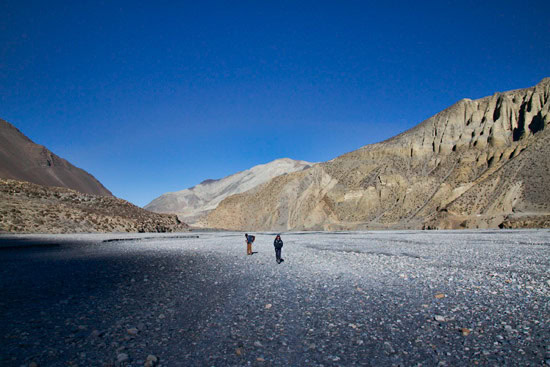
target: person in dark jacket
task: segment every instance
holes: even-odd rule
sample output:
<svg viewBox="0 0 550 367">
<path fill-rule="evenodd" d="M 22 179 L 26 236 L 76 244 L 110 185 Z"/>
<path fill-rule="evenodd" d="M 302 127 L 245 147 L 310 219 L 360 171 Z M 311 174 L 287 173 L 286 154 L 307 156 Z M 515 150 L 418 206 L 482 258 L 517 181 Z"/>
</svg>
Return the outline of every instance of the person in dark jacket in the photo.
<svg viewBox="0 0 550 367">
<path fill-rule="evenodd" d="M 277 264 L 278 262 L 279 264 L 285 260 L 281 258 L 281 253 L 283 245 L 283 242 L 279 234 L 278 234 L 275 239 L 274 242 L 275 252 Z"/>
</svg>

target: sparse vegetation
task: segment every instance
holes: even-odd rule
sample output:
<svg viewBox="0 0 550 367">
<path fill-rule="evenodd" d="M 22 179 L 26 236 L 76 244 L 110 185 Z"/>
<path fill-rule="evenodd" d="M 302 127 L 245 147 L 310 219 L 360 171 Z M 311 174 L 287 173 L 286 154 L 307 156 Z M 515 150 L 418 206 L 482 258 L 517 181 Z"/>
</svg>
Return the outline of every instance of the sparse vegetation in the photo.
<svg viewBox="0 0 550 367">
<path fill-rule="evenodd" d="M 188 229 L 187 225 L 179 221 L 176 216 L 172 215 L 152 213 L 115 197 L 84 194 L 69 189 L 56 187 L 46 187 L 22 181 L 0 179 L 0 231 L 10 232 L 41 233 L 109 232 L 115 231 L 138 232 L 161 232 L 184 231 Z"/>
</svg>

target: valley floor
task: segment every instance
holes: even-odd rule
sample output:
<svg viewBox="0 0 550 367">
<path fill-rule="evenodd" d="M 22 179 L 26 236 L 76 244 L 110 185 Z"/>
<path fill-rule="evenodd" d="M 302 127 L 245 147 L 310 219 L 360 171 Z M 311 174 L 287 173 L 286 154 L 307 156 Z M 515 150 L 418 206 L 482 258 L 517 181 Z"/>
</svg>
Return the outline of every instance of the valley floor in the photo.
<svg viewBox="0 0 550 367">
<path fill-rule="evenodd" d="M 226 365 L 290 366 L 409 365 L 550 365 L 550 230 L 465 231 L 427 231 L 296 233 L 282 234 L 284 263 L 276 264 L 273 246 L 274 234 L 256 233 L 255 254 L 247 257 L 243 233 L 66 235 L 0 236 L 0 366 L 15 366 L 143 366 L 149 354 L 157 357 L 159 366 Z"/>
</svg>

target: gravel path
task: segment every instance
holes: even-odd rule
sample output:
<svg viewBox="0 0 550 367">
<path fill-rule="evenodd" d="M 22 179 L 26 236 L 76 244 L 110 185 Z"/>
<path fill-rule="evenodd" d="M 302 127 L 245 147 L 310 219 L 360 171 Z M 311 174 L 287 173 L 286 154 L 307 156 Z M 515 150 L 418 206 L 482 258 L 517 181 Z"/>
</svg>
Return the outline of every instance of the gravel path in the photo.
<svg viewBox="0 0 550 367">
<path fill-rule="evenodd" d="M 259 366 L 440 365 L 550 365 L 550 230 L 534 231 L 487 231 L 304 233 L 282 234 L 284 263 L 277 265 L 272 243 L 275 235 L 255 232 L 254 256 L 247 256 L 243 233 L 198 233 L 199 238 L 187 238 L 187 234 L 143 235 L 0 236 L 0 366 L 198 366 L 255 365 Z"/>
</svg>

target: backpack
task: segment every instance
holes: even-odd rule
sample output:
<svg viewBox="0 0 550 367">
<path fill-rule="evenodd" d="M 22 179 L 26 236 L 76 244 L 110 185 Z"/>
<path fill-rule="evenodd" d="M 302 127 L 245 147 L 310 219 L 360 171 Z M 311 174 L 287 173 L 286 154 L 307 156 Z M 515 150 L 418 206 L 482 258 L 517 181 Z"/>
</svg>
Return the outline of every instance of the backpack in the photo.
<svg viewBox="0 0 550 367">
<path fill-rule="evenodd" d="M 248 238 L 248 243 L 253 243 L 255 240 L 255 236 L 251 235 L 249 235 Z"/>
</svg>

